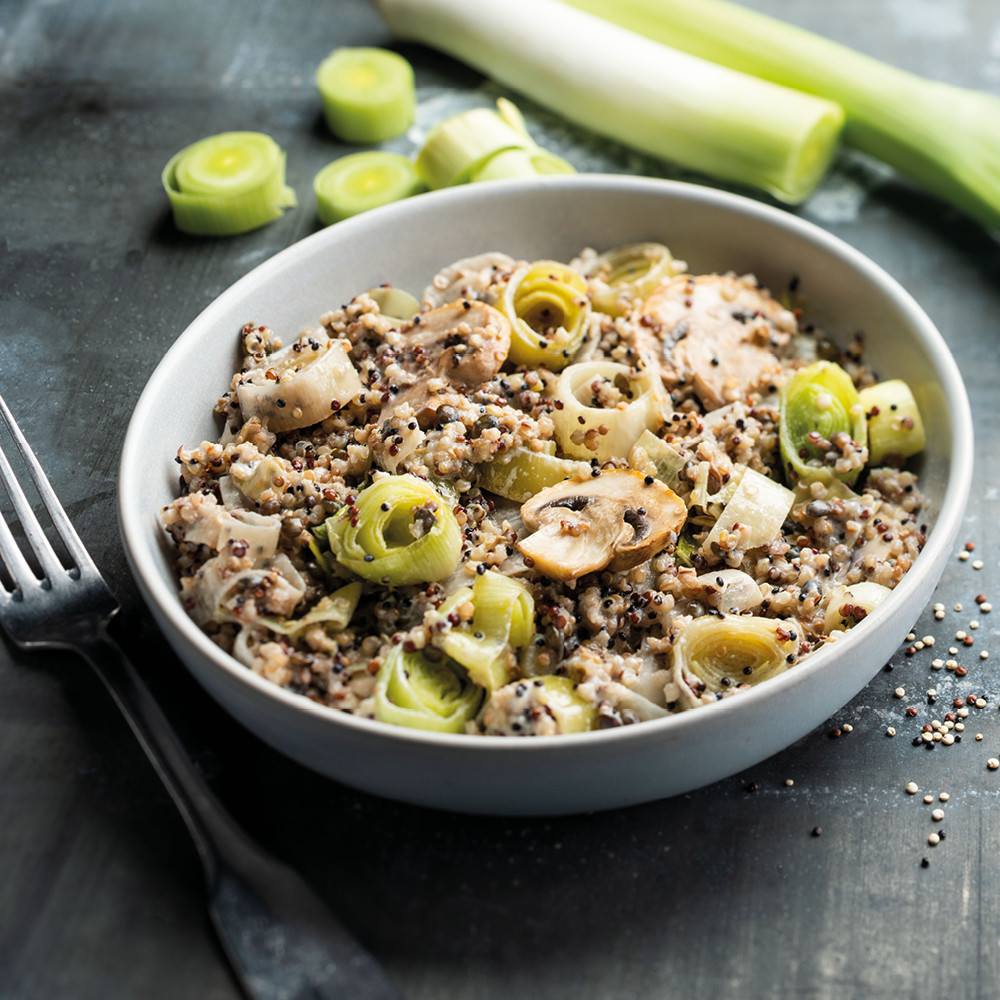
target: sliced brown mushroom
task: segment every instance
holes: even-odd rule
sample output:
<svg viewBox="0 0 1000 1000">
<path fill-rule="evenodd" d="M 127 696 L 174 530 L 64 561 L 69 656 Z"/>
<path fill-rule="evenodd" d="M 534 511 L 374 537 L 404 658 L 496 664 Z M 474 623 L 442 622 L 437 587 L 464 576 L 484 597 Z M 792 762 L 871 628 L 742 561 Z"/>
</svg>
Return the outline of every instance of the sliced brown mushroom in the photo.
<svg viewBox="0 0 1000 1000">
<path fill-rule="evenodd" d="M 540 572 L 555 579 L 571 582 L 586 574 L 607 568 L 613 571 L 628 569 L 640 564 L 664 547 L 683 524 L 687 513 L 683 500 L 661 482 L 633 470 L 607 470 L 592 478 L 570 480 L 539 492 L 521 507 L 521 517 L 532 533 L 517 543 L 520 550 Z"/>
</svg>

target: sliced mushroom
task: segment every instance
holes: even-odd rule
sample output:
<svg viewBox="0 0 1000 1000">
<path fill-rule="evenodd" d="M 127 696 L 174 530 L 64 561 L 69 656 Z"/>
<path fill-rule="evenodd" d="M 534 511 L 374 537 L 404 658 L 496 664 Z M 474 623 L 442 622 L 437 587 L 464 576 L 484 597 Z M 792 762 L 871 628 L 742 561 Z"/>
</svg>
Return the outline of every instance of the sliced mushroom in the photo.
<svg viewBox="0 0 1000 1000">
<path fill-rule="evenodd" d="M 593 478 L 569 480 L 541 491 L 522 506 L 520 516 L 531 533 L 517 544 L 521 553 L 531 560 L 536 569 L 554 579 L 569 581 L 605 568 L 616 571 L 632 568 L 662 549 L 683 524 L 687 513 L 684 502 L 671 490 L 659 481 L 632 470 L 608 470 Z"/>
</svg>

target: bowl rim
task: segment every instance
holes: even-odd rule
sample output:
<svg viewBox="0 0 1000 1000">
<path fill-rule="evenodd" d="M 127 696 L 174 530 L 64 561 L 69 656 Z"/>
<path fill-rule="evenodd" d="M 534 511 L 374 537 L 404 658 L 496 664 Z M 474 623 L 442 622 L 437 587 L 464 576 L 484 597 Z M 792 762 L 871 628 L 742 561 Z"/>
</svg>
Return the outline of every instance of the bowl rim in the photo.
<svg viewBox="0 0 1000 1000">
<path fill-rule="evenodd" d="M 146 559 L 154 531 L 160 531 L 155 512 L 141 509 L 132 485 L 143 473 L 142 428 L 163 391 L 173 360 L 201 338 L 214 317 L 271 272 L 281 272 L 327 247 L 384 223 L 403 224 L 409 216 L 431 214 L 440 203 L 504 199 L 555 188 L 606 194 L 624 191 L 702 203 L 766 222 L 845 261 L 896 304 L 927 352 L 953 418 L 947 484 L 929 536 L 913 567 L 869 617 L 868 628 L 875 628 L 911 598 L 920 585 L 920 568 L 941 562 L 957 537 L 971 488 L 973 463 L 973 427 L 971 409 L 961 375 L 940 331 L 910 293 L 880 265 L 836 235 L 788 211 L 739 194 L 687 182 L 630 175 L 593 173 L 498 181 L 431 192 L 348 219 L 315 232 L 282 249 L 248 271 L 207 304 L 172 343 L 147 380 L 128 423 L 119 461 L 118 504 L 119 528 L 129 567 L 148 605 L 177 632 L 175 636 L 238 683 L 295 714 L 309 715 L 335 728 L 343 727 L 361 737 L 435 748 L 439 752 L 564 754 L 597 749 L 610 743 L 679 740 L 693 726 L 707 725 L 714 716 L 752 712 L 754 705 L 812 682 L 815 674 L 832 668 L 845 643 L 856 646 L 852 633 L 811 653 L 801 664 L 762 685 L 698 708 L 635 725 L 575 734 L 561 734 L 556 740 L 515 740 L 499 736 L 440 733 L 400 727 L 338 711 L 280 687 L 254 673 L 216 645 L 185 612 L 177 592 Z"/>
</svg>

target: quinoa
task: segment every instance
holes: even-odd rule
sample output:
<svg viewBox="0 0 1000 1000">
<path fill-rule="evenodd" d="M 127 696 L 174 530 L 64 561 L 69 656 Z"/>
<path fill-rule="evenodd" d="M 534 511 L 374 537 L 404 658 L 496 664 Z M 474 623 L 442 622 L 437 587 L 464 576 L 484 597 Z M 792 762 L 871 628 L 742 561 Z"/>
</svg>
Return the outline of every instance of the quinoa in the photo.
<svg viewBox="0 0 1000 1000">
<path fill-rule="evenodd" d="M 906 574 L 924 543 L 918 475 L 896 456 L 874 466 L 865 442 L 844 431 L 811 437 L 812 469 L 791 475 L 782 445 L 782 386 L 816 360 L 835 363 L 858 390 L 879 382 L 863 360 L 863 337 L 839 348 L 747 274 L 690 275 L 674 260 L 655 283 L 609 289 L 599 255 L 588 247 L 570 265 L 578 283 L 572 304 L 520 327 L 512 291 L 531 264 L 495 251 L 449 265 L 434 275 L 408 318 L 383 315 L 376 291 L 359 293 L 288 344 L 266 325 L 249 322 L 240 330 L 245 362 L 214 406 L 223 421 L 218 439 L 178 449 L 179 492 L 159 517 L 173 544 L 180 597 L 193 618 L 219 646 L 261 677 L 333 709 L 369 718 L 470 734 L 547 735 L 636 724 L 731 696 L 788 669 L 854 625 Z M 394 546 L 432 551 L 436 567 L 422 574 L 416 555 L 375 577 L 383 553 L 350 549 L 356 534 L 382 515 Z M 370 488 L 393 478 L 424 490 L 398 529 L 390 500 L 374 516 L 365 504 Z M 771 483 L 770 515 L 726 516 Z M 477 612 L 477 598 L 505 593 L 504 611 Z M 325 381 L 307 373 L 307 362 L 339 372 Z M 584 363 L 597 366 L 578 382 L 566 381 Z"/>
</svg>

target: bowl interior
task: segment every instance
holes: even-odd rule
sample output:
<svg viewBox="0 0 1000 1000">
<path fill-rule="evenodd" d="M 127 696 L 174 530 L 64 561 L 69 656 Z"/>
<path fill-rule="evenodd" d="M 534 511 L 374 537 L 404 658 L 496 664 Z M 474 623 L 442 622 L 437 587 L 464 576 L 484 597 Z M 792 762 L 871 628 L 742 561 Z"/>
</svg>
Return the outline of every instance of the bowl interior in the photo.
<svg viewBox="0 0 1000 1000">
<path fill-rule="evenodd" d="M 626 242 L 652 240 L 664 243 L 696 273 L 714 271 L 751 272 L 777 294 L 796 278 L 808 317 L 842 345 L 858 330 L 865 333 L 866 358 L 881 375 L 907 379 L 928 419 L 928 441 L 919 472 L 928 503 L 923 520 L 932 528 L 928 548 L 891 599 L 896 605 L 927 596 L 918 579 L 923 564 L 942 566 L 943 551 L 953 544 L 968 493 L 971 470 L 971 420 L 962 382 L 939 334 L 910 296 L 872 262 L 839 240 L 788 213 L 743 198 L 683 183 L 629 177 L 586 175 L 484 184 L 429 194 L 351 219 L 315 234 L 265 262 L 221 295 L 180 335 L 151 378 L 136 407 L 122 454 L 119 503 L 125 549 L 142 591 L 164 629 L 193 655 L 280 704 L 296 700 L 227 658 L 191 623 L 178 600 L 169 551 L 157 521 L 157 511 L 176 496 L 176 450 L 218 437 L 219 427 L 211 408 L 239 363 L 238 334 L 244 323 L 265 324 L 289 338 L 358 292 L 386 281 L 418 295 L 435 271 L 460 257 L 497 249 L 517 257 L 567 260 L 587 245 L 602 250 Z M 783 685 L 795 686 L 798 669 L 729 702 L 755 703 Z M 692 713 L 629 729 L 695 727 L 704 708 Z M 440 742 L 442 738 L 408 732 L 393 734 L 392 740 Z M 865 639 L 861 628 L 836 645 L 838 654 Z M 358 722 L 323 709 L 325 724 L 350 726 Z M 875 662 L 847 698 L 867 682 L 882 663 Z M 832 648 L 815 655 L 819 665 L 836 653 Z M 914 606 L 910 624 L 922 608 Z"/>
</svg>

